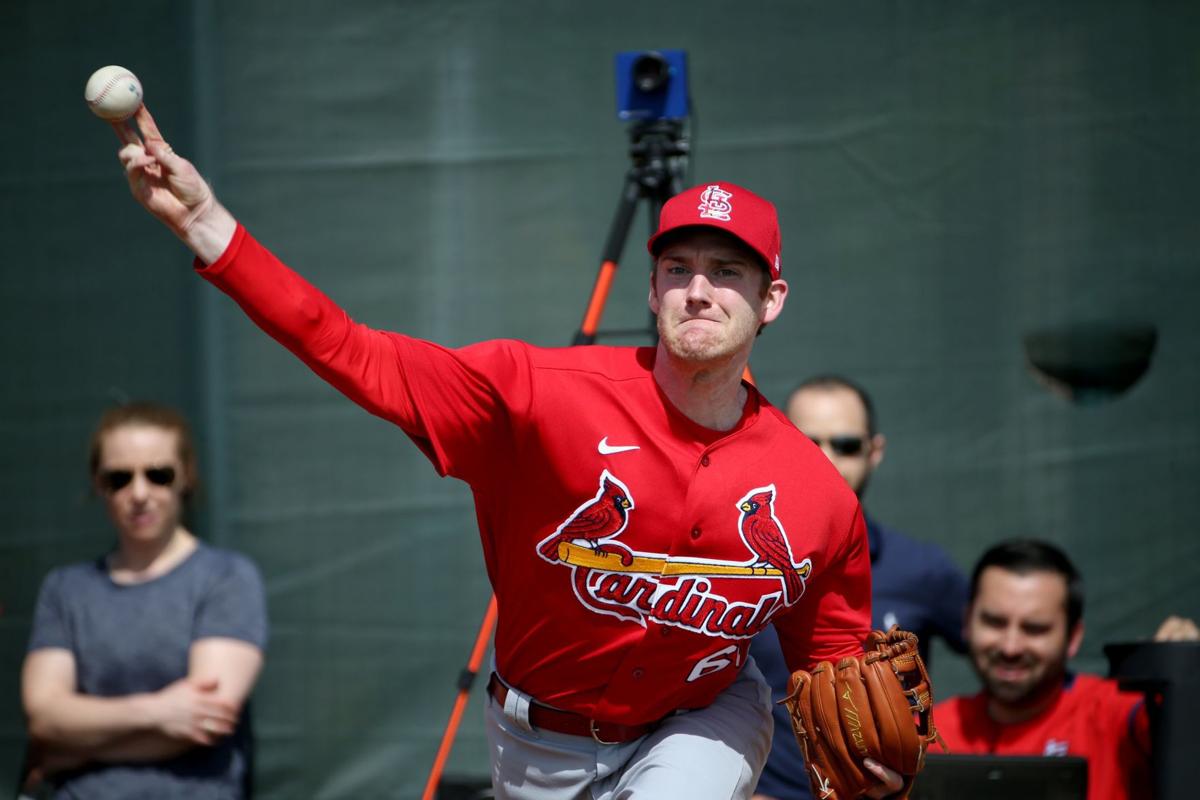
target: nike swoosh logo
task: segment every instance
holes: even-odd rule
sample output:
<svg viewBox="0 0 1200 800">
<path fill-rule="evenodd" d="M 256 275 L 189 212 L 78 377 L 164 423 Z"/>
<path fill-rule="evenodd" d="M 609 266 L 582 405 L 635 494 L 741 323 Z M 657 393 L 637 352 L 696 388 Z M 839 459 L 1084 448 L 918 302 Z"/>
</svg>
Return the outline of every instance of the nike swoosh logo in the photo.
<svg viewBox="0 0 1200 800">
<path fill-rule="evenodd" d="M 606 455 L 641 449 L 639 446 L 613 446 L 608 444 L 606 436 L 598 443 L 598 450 L 601 455 Z"/>
</svg>

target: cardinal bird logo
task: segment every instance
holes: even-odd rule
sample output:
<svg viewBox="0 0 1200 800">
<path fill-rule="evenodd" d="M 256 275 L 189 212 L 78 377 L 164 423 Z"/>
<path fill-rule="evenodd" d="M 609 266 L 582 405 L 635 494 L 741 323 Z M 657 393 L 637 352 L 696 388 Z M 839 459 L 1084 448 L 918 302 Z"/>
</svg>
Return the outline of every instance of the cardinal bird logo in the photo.
<svg viewBox="0 0 1200 800">
<path fill-rule="evenodd" d="M 739 525 L 742 538 L 757 558 L 756 566 L 774 567 L 782 573 L 785 605 L 790 606 L 802 596 L 805 587 L 801 576 L 793 562 L 788 543 L 781 527 L 773 512 L 775 489 L 773 485 L 752 490 L 738 505 L 741 513 Z"/>
<path fill-rule="evenodd" d="M 581 540 L 598 552 L 618 554 L 624 567 L 633 564 L 633 553 L 625 546 L 609 540 L 621 533 L 628 523 L 629 513 L 634 507 L 633 499 L 627 487 L 606 469 L 600 476 L 599 489 L 595 497 L 580 505 L 556 530 L 552 535 L 538 545 L 541 557 L 553 562 L 559 562 L 559 543 Z"/>
</svg>

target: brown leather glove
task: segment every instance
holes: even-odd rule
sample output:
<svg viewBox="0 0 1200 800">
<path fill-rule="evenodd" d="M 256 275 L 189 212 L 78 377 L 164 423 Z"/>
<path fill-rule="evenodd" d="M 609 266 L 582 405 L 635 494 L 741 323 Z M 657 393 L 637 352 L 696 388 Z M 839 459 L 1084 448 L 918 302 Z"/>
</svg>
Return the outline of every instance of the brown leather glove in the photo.
<svg viewBox="0 0 1200 800">
<path fill-rule="evenodd" d="M 798 669 L 791 677 L 789 696 L 784 699 L 809 773 L 815 796 L 821 800 L 855 800 L 880 783 L 877 777 L 861 764 L 868 757 L 904 775 L 903 791 L 891 797 L 907 798 L 931 741 L 941 742 L 933 723 L 931 683 L 917 648 L 917 636 L 893 626 L 888 632 L 874 631 L 868 636 L 862 656 L 842 658 L 835 666 L 823 661 L 811 673 Z"/>
</svg>

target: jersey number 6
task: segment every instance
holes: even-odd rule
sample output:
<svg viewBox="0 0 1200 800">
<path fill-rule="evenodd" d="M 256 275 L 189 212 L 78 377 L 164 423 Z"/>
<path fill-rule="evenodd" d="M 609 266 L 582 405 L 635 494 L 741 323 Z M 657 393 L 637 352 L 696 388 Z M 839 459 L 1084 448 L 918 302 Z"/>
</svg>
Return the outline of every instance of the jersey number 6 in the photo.
<svg viewBox="0 0 1200 800">
<path fill-rule="evenodd" d="M 738 645 L 730 645 L 701 659 L 696 663 L 686 681 L 693 682 L 723 669 L 731 665 L 736 665 L 740 663 L 740 651 Z"/>
</svg>

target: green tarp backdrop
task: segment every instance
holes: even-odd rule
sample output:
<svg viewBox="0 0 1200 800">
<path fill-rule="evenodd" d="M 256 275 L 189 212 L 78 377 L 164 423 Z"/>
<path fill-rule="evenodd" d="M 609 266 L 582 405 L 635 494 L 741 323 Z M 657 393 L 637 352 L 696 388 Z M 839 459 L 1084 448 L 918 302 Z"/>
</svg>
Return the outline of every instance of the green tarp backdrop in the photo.
<svg viewBox="0 0 1200 800">
<path fill-rule="evenodd" d="M 994 539 L 1028 533 L 1063 543 L 1086 574 L 1088 636 L 1078 667 L 1103 672 L 1102 643 L 1147 635 L 1169 610 L 1199 616 L 1200 381 L 1200 201 L 1200 5 L 1176 2 L 575 2 L 474 0 L 306 2 L 207 0 L 138 3 L 3 0 L 0 4 L 0 237 L 0 332 L 5 364 L 0 402 L 0 787 L 12 785 L 24 741 L 18 677 L 38 582 L 52 565 L 98 555 L 111 541 L 101 506 L 87 497 L 84 442 L 101 409 L 124 398 L 151 398 L 182 406 L 198 424 L 205 487 L 195 525 L 202 537 L 253 555 L 266 577 L 272 626 L 269 656 L 254 701 L 260 798 L 408 798 L 418 796 L 489 596 L 467 487 L 438 477 L 401 432 L 351 405 L 248 323 L 233 304 L 191 274 L 189 254 L 128 198 L 111 132 L 84 108 L 82 89 L 91 70 L 112 62 L 135 70 L 165 135 L 212 179 L 226 205 L 258 236 L 361 320 L 455 346 L 495 336 L 566 345 L 579 324 L 629 160 L 626 126 L 615 118 L 613 55 L 626 49 L 686 49 L 696 114 L 694 178 L 740 182 L 777 201 L 783 223 L 783 269 L 792 286 L 783 318 L 762 335 L 752 366 L 762 390 L 778 404 L 799 378 L 817 371 L 843 371 L 873 390 L 890 450 L 866 503 L 879 519 L 945 546 L 964 569 Z M 1046 390 L 1029 372 L 1021 343 L 1029 332 L 1093 323 L 1153 326 L 1158 338 L 1148 372 L 1130 391 L 1106 401 L 1075 405 Z M 638 214 L 603 327 L 634 328 L 646 323 L 645 214 Z M 487 774 L 478 689 L 448 767 L 457 776 Z M 941 694 L 974 688 L 963 662 L 939 652 L 935 669 Z"/>
</svg>

